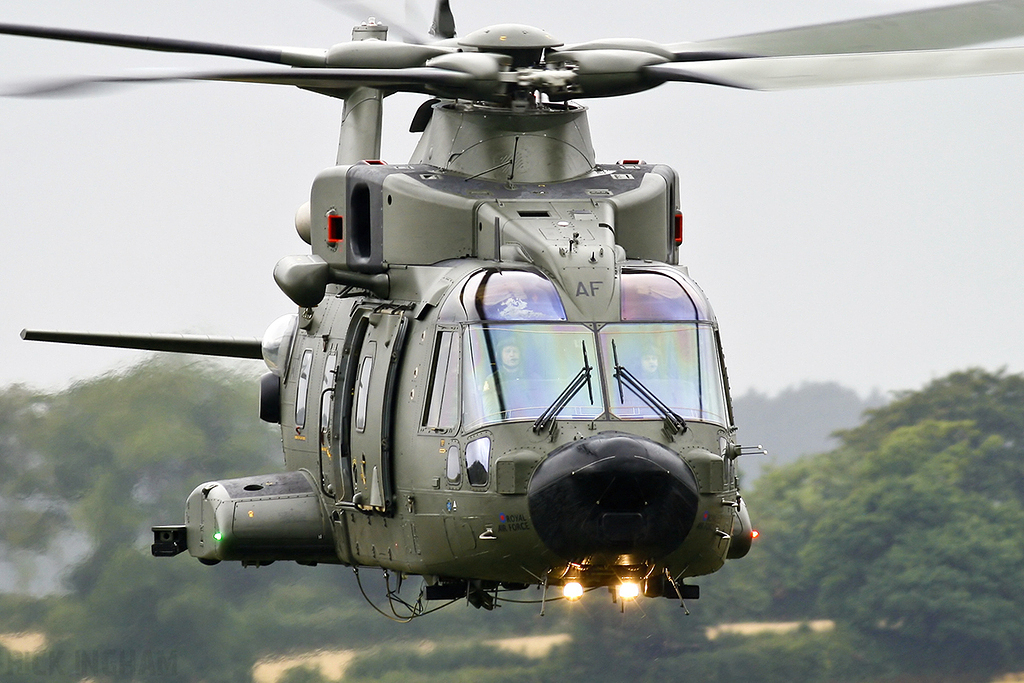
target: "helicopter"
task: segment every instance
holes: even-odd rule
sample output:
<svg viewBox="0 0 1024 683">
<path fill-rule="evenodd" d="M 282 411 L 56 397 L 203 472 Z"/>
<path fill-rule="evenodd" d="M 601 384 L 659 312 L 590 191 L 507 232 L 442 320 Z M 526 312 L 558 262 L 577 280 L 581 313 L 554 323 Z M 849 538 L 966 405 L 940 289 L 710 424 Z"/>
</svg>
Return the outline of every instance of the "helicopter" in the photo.
<svg viewBox="0 0 1024 683">
<path fill-rule="evenodd" d="M 493 26 L 456 37 L 446 1 L 438 4 L 432 42 L 389 43 L 384 25 L 370 20 L 354 28 L 353 41 L 324 50 L 274 50 L 2 25 L 2 33 L 283 62 L 293 67 L 144 75 L 43 84 L 34 92 L 59 91 L 106 83 L 199 79 L 287 84 L 345 100 L 337 164 L 319 175 L 295 225 L 313 253 L 283 258 L 274 277 L 299 310 L 274 322 L 261 340 L 25 332 L 26 339 L 263 359 L 270 370 L 261 383 L 261 418 L 281 426 L 287 472 L 200 484 L 186 502 L 186 524 L 154 527 L 154 555 L 172 556 L 186 551 L 201 561 L 340 563 L 426 577 L 425 599 L 467 598 L 476 606 L 493 607 L 498 591 L 540 585 L 577 600 L 587 588 L 609 587 L 617 597 L 696 598 L 698 587 L 684 582 L 746 555 L 754 534 L 738 485 L 734 461 L 747 450 L 736 442 L 720 334 L 707 298 L 678 261 L 682 227 L 676 171 L 638 159 L 597 163 L 581 100 L 631 94 L 672 81 L 761 89 L 1022 71 L 1019 48 L 961 52 L 950 48 L 1024 34 L 1023 3 L 1000 0 L 691 44 L 659 45 L 635 39 L 613 39 L 566 46 L 543 30 L 517 25 Z M 423 138 L 407 165 L 379 161 L 381 102 L 393 90 L 429 96 L 412 123 Z"/>
</svg>

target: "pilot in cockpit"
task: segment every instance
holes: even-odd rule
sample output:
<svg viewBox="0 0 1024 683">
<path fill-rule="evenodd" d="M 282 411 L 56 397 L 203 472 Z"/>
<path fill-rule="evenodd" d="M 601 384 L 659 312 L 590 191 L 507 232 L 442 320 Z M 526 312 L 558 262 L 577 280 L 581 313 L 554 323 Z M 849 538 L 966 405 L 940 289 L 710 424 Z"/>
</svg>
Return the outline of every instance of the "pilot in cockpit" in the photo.
<svg viewBox="0 0 1024 683">
<path fill-rule="evenodd" d="M 546 406 L 545 397 L 537 395 L 542 392 L 544 387 L 539 385 L 537 377 L 527 369 L 522 344 L 514 338 L 508 338 L 496 346 L 496 369 L 484 381 L 481 387 L 481 392 L 485 415 L 501 414 L 503 418 L 511 418 L 533 416 Z"/>
</svg>

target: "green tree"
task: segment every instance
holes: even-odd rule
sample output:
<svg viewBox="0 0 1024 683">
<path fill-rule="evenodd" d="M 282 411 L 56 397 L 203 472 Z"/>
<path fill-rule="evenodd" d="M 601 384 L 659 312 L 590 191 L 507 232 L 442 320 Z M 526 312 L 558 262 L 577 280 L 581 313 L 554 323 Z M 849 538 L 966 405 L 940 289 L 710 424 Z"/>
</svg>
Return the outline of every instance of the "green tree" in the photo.
<svg viewBox="0 0 1024 683">
<path fill-rule="evenodd" d="M 298 666 L 287 670 L 279 679 L 278 683 L 330 683 L 330 681 L 321 673 L 319 669 L 308 666 Z"/>
<path fill-rule="evenodd" d="M 861 455 L 858 485 L 827 509 L 817 522 L 801 554 L 807 578 L 820 587 L 819 602 L 826 613 L 849 621 L 866 633 L 872 631 L 902 642 L 925 662 L 939 659 L 958 668 L 1009 664 L 1024 645 L 1024 627 L 1019 618 L 1024 602 L 1018 586 L 1024 585 L 1024 509 L 1011 493 L 979 492 L 972 481 L 980 466 L 1008 453 L 1003 437 L 982 434 L 971 422 L 926 422 L 896 429 L 875 449 Z"/>
<path fill-rule="evenodd" d="M 197 484 L 210 479 L 280 469 L 279 436 L 258 421 L 253 381 L 204 364 L 178 360 L 159 360 L 85 382 L 53 394 L 35 393 L 16 387 L 0 394 L 0 401 L 13 409 L 0 412 L 0 454 L 5 475 L 3 542 L 22 552 L 44 552 L 74 528 L 90 542 L 89 556 L 68 572 L 63 599 L 19 605 L 25 627 L 45 628 L 54 652 L 81 655 L 79 661 L 63 663 L 69 676 L 133 680 L 246 680 L 260 645 L 245 637 L 234 602 L 245 598 L 246 579 L 233 583 L 223 579 L 235 571 L 215 572 L 183 557 L 160 561 L 150 556 L 151 524 L 180 521 L 186 495 Z"/>
<path fill-rule="evenodd" d="M 351 570 L 339 567 L 300 567 L 281 562 L 255 571 L 231 564 L 203 567 L 190 558 L 154 559 L 148 553 L 150 524 L 176 521 L 187 493 L 201 481 L 280 469 L 279 436 L 256 420 L 253 382 L 183 361 L 148 364 L 48 395 L 14 387 L 0 393 L 0 468 L 5 476 L 1 529 L 6 546 L 28 552 L 44 551 L 55 530 L 77 528 L 89 538 L 93 551 L 69 573 L 66 596 L 40 600 L 8 598 L 1 603 L 12 629 L 45 628 L 55 652 L 82 653 L 85 668 L 51 680 L 249 681 L 252 664 L 261 656 L 313 648 L 357 650 L 368 654 L 352 671 L 366 681 L 657 680 L 858 681 L 939 669 L 979 678 L 1021 662 L 1024 547 L 1024 415 L 1020 407 L 1024 378 L 973 370 L 952 375 L 872 412 L 862 425 L 842 433 L 839 448 L 770 470 L 747 497 L 755 524 L 762 534 L 748 557 L 701 581 L 703 597 L 687 618 L 673 601 L 642 601 L 622 611 L 597 592 L 578 604 L 551 603 L 543 620 L 537 604 L 507 604 L 492 614 L 455 604 L 442 614 L 397 627 L 361 603 Z M 703 628 L 719 620 L 827 617 L 839 623 L 835 632 L 707 641 Z M 569 630 L 574 638 L 540 663 L 497 653 L 482 643 L 505 636 Z M 363 571 L 363 587 L 375 597 L 383 591 L 379 572 Z M 127 653 L 128 667 L 116 671 L 103 668 L 109 653 Z M 435 653 L 414 652 L 409 643 L 425 639 L 439 644 Z M 540 595 L 528 590 L 511 598 L 534 600 Z M 317 680 L 313 672 L 297 671 L 293 675 Z"/>
<path fill-rule="evenodd" d="M 1020 408 L 1024 390 L 1024 377 L 972 370 L 937 380 L 921 391 L 904 394 L 885 407 L 872 411 L 862 426 L 841 433 L 842 445 L 837 449 L 767 473 L 749 500 L 762 536 L 747 562 L 762 563 L 755 571 L 772 599 L 765 612 L 794 617 L 828 616 L 874 639 L 875 647 L 888 652 L 905 668 L 924 667 L 980 673 L 1019 664 L 1024 645 L 1024 632 L 1019 617 L 1024 608 L 1024 504 L 1021 493 L 1024 482 L 1024 412 Z"/>
<path fill-rule="evenodd" d="M 362 648 L 392 639 L 438 638 L 438 618 L 428 618 L 400 627 L 375 614 L 361 599 L 351 569 L 325 566 L 310 568 L 280 562 L 262 569 L 242 568 L 235 562 L 206 567 L 186 555 L 168 559 L 150 557 L 151 524 L 180 521 L 186 495 L 203 481 L 281 470 L 280 434 L 257 419 L 255 383 L 249 377 L 233 375 L 208 365 L 171 359 L 146 363 L 119 374 L 103 376 L 48 395 L 14 387 L 0 394 L 0 437 L 8 495 L 2 529 L 4 543 L 25 553 L 44 552 L 71 528 L 90 542 L 90 553 L 67 572 L 61 598 L 8 600 L 2 605 L 18 612 L 5 617 L 11 627 L 45 630 L 54 653 L 83 654 L 81 675 L 74 679 L 74 665 L 67 672 L 70 679 L 119 680 L 133 671 L 136 680 L 249 680 L 253 663 L 261 656 L 320 648 Z M 537 620 L 534 605 L 503 606 L 499 619 L 458 604 L 446 610 L 444 633 L 472 634 L 471 641 L 517 631 Z M 382 599 L 384 584 L 379 572 L 363 571 L 362 583 L 371 596 Z M 117 668 L 102 658 L 112 653 L 129 658 L 126 666 Z M 558 628 L 556 619 L 546 619 L 543 626 Z"/>
<path fill-rule="evenodd" d="M 847 629 L 823 634 L 804 629 L 795 633 L 752 636 L 721 636 L 714 643 L 681 656 L 654 660 L 640 679 L 652 683 L 669 680 L 691 680 L 706 683 L 732 683 L 739 680 L 748 683 L 834 683 L 840 681 L 885 681 L 889 672 L 884 664 L 873 654 L 868 640 Z"/>
<path fill-rule="evenodd" d="M 40 465 L 40 458 L 30 445 L 30 437 L 33 427 L 47 410 L 41 396 L 20 384 L 0 391 L 0 503 L 4 512 L 0 517 L 0 541 L 11 551 L 39 552 L 45 549 L 54 526 L 46 499 L 39 494 L 35 469 Z"/>
</svg>

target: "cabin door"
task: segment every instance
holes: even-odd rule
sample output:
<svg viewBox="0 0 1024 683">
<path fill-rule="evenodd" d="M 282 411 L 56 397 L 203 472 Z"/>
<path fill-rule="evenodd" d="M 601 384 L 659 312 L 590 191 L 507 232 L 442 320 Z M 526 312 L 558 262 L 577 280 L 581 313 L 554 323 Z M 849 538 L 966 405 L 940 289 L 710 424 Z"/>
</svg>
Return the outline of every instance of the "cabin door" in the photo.
<svg viewBox="0 0 1024 683">
<path fill-rule="evenodd" d="M 351 374 L 346 383 L 350 388 L 346 425 L 348 434 L 344 459 L 350 473 L 353 493 L 351 502 L 362 509 L 386 512 L 393 508 L 393 490 L 392 453 L 395 389 L 402 349 L 408 322 L 404 310 L 360 309 L 355 312 L 350 329 L 353 333 L 348 363 Z"/>
</svg>

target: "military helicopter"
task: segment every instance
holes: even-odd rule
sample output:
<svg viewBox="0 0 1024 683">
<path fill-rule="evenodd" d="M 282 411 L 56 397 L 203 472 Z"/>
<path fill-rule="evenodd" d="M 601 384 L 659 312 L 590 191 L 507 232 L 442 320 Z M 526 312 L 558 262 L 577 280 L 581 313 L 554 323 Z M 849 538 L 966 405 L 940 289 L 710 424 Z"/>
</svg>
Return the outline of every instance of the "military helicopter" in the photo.
<svg viewBox="0 0 1024 683">
<path fill-rule="evenodd" d="M 712 306 L 680 261 L 681 223 L 678 176 L 672 168 L 635 159 L 597 163 L 581 100 L 632 94 L 672 81 L 758 90 L 1024 71 L 1022 48 L 950 49 L 1024 34 L 1024 1 L 998 0 L 695 43 L 662 45 L 635 39 L 601 40 L 567 46 L 541 29 L 507 23 L 456 36 L 448 3 L 437 4 L 431 41 L 387 42 L 387 27 L 371 19 L 355 27 L 352 41 L 321 50 L 261 48 L 2 24 L 1 33 L 155 50 L 227 56 L 288 66 L 73 80 L 35 86 L 25 93 L 67 92 L 112 83 L 205 80 L 289 84 L 345 101 L 337 164 L 318 175 L 295 224 L 312 253 L 282 258 L 274 277 L 298 310 L 273 322 L 262 339 L 82 334 L 26 330 L 25 339 L 262 359 L 270 369 L 261 382 L 261 419 L 281 425 L 286 472 L 199 484 L 186 501 L 185 524 L 154 527 L 154 555 L 189 553 L 201 561 L 336 563 L 425 577 L 425 600 L 467 599 L 476 606 L 491 608 L 502 592 L 537 585 L 576 600 L 588 589 L 608 587 L 617 599 L 667 597 L 682 601 L 700 595 L 692 580 L 748 553 L 754 534 L 736 476 L 735 459 L 750 450 L 736 443 L 722 344 Z M 408 164 L 380 162 L 382 102 L 393 91 L 427 95 L 410 128 L 423 135 Z"/>
</svg>

